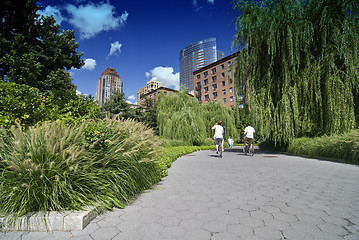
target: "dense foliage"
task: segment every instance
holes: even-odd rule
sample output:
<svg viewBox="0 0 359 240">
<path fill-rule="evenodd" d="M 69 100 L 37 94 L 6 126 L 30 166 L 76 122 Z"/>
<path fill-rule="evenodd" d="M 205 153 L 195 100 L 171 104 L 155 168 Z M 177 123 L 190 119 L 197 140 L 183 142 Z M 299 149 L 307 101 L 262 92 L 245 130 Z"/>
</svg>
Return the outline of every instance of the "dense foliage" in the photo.
<svg viewBox="0 0 359 240">
<path fill-rule="evenodd" d="M 158 181 L 162 176 L 161 170 L 156 161 L 155 150 L 159 143 L 152 130 L 139 123 L 129 120 L 106 119 L 102 121 L 83 121 L 78 125 L 70 126 L 61 122 L 45 123 L 35 127 L 31 127 L 27 130 L 17 127 L 12 127 L 10 132 L 4 130 L 0 132 L 0 213 L 13 213 L 17 217 L 33 211 L 50 211 L 77 210 L 88 206 L 95 205 L 104 208 L 111 208 L 115 205 L 122 207 L 130 198 Z"/>
<path fill-rule="evenodd" d="M 346 163 L 355 164 L 359 165 L 359 130 L 358 129 L 347 132 L 343 134 L 335 134 L 331 136 L 326 136 L 311 138 L 306 137 L 294 139 L 289 145 L 287 150 L 289 154 L 299 155 L 314 158 L 327 159 Z"/>
<path fill-rule="evenodd" d="M 65 71 L 73 68 L 80 68 L 84 63 L 80 60 L 81 54 L 76 51 L 79 45 L 75 40 L 73 31 L 61 31 L 52 16 L 46 17 L 37 15 L 37 11 L 40 7 L 37 0 L 13 1 L 9 0 L 1 1 L 0 14 L 0 76 L 2 81 L 8 81 L 31 86 L 37 88 L 47 96 L 51 96 L 60 102 L 56 104 L 64 104 L 75 95 L 75 87 L 72 83 L 69 74 Z"/>
<path fill-rule="evenodd" d="M 181 91 L 175 95 L 161 95 L 160 100 L 157 104 L 157 122 L 159 130 L 159 135 L 169 139 L 181 140 L 187 142 L 191 145 L 200 145 L 207 138 L 213 138 L 213 133 L 212 126 L 221 119 L 225 126 L 225 135 L 235 137 L 237 136 L 233 111 L 217 102 L 212 102 L 205 104 L 200 104 L 192 97 L 187 94 L 183 91 Z"/>
<path fill-rule="evenodd" d="M 238 13 L 236 24 L 238 31 L 235 36 L 234 43 L 240 51 L 237 73 L 245 100 L 245 106 L 259 135 L 262 139 L 271 141 L 280 145 L 289 143 L 294 137 L 307 136 L 317 136 L 343 132 L 358 126 L 359 118 L 359 46 L 358 1 L 289 0 L 271 1 L 235 0 L 233 7 Z"/>
<path fill-rule="evenodd" d="M 25 85 L 18 84 L 14 83 L 5 83 L 0 81 L 0 126 L 7 128 L 16 123 L 20 123 L 22 125 L 28 126 L 34 125 L 39 122 L 48 120 L 52 118 L 53 110 L 52 112 L 53 105 L 50 99 L 46 98 L 38 89 Z"/>
</svg>

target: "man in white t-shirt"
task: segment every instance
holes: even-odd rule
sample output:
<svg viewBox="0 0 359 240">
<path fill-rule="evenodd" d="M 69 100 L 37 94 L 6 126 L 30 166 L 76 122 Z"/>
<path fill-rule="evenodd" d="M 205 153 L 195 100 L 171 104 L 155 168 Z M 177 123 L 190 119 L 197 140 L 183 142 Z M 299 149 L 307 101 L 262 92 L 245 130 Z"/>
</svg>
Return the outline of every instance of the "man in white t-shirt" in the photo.
<svg viewBox="0 0 359 240">
<path fill-rule="evenodd" d="M 215 125 L 211 128 L 215 130 L 215 133 L 214 138 L 216 141 L 216 148 L 218 154 L 219 146 L 220 142 L 221 144 L 222 150 L 223 152 L 223 148 L 224 128 L 222 126 L 222 121 L 219 121 L 219 122 L 215 124 Z"/>
<path fill-rule="evenodd" d="M 245 146 L 248 139 L 252 139 L 252 141 L 253 141 L 255 129 L 252 127 L 250 123 L 248 123 L 246 128 L 245 128 L 243 136 L 244 136 L 244 142 Z"/>
</svg>

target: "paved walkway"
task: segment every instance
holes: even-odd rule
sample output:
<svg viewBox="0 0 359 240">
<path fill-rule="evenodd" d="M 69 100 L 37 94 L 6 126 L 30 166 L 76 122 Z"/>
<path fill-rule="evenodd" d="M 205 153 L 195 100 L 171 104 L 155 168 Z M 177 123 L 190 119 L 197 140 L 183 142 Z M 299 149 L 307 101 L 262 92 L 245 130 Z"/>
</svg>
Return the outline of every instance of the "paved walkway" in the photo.
<svg viewBox="0 0 359 240">
<path fill-rule="evenodd" d="M 124 209 L 117 209 L 97 217 L 82 231 L 45 233 L 31 232 L 0 233 L 0 239 L 81 239 L 146 240 L 177 239 L 194 240 L 267 239 L 311 240 L 352 239 L 359 240 L 359 167 L 355 166 L 277 154 L 256 153 L 253 157 L 245 156 L 239 148 L 225 150 L 222 160 L 212 151 L 201 151 L 179 158 L 169 170 L 169 175 L 165 178 L 152 190 L 146 191 L 132 204 Z"/>
</svg>

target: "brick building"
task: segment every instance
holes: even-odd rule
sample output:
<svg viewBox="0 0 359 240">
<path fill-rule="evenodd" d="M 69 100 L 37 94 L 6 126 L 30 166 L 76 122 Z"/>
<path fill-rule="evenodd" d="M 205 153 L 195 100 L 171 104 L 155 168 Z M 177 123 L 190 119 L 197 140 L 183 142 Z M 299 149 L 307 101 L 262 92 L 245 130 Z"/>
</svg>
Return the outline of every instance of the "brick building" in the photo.
<svg viewBox="0 0 359 240">
<path fill-rule="evenodd" d="M 179 93 L 177 92 L 179 91 L 175 90 L 165 87 L 161 86 L 157 88 L 147 92 L 147 93 L 140 94 L 138 97 L 138 105 L 143 106 L 144 106 L 145 100 L 146 98 L 151 99 L 155 102 L 156 102 L 161 91 L 162 93 L 163 91 L 164 95 L 171 95 Z"/>
<path fill-rule="evenodd" d="M 201 103 L 209 101 L 221 101 L 227 107 L 234 109 L 238 100 L 242 101 L 243 98 L 237 99 L 234 79 L 237 61 L 238 52 L 237 52 L 208 65 L 197 70 L 193 72 L 194 86 L 194 95 L 197 101 Z M 243 104 L 239 101 L 239 105 Z"/>
</svg>

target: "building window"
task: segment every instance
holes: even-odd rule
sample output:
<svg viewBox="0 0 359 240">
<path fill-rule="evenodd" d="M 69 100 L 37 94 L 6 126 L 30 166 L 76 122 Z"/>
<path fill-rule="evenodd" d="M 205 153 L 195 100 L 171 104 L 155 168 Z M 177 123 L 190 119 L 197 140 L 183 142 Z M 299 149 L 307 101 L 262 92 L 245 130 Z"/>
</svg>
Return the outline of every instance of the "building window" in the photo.
<svg viewBox="0 0 359 240">
<path fill-rule="evenodd" d="M 231 79 L 229 79 L 229 84 L 232 84 L 233 82 L 233 80 Z"/>
<path fill-rule="evenodd" d="M 209 95 L 205 95 L 205 100 L 209 100 Z"/>
<path fill-rule="evenodd" d="M 201 102 L 201 97 L 198 97 L 197 100 L 199 102 Z"/>
<path fill-rule="evenodd" d="M 208 79 L 205 79 L 204 82 L 205 85 L 209 84 L 208 83 Z"/>
<path fill-rule="evenodd" d="M 197 86 L 200 87 L 201 85 L 201 83 L 199 82 L 197 82 Z"/>
<path fill-rule="evenodd" d="M 229 89 L 230 93 L 234 92 L 233 91 L 233 88 L 232 87 Z"/>
<path fill-rule="evenodd" d="M 225 86 L 225 81 L 222 81 L 222 86 Z"/>
<path fill-rule="evenodd" d="M 201 95 L 199 94 L 201 94 L 201 90 L 197 90 L 197 94 Z"/>
<path fill-rule="evenodd" d="M 166 92 L 165 90 L 164 95 L 167 95 L 167 91 Z"/>
<path fill-rule="evenodd" d="M 214 92 L 213 95 L 214 98 L 218 97 L 217 96 L 217 92 Z"/>
<path fill-rule="evenodd" d="M 206 72 L 208 71 L 204 72 L 204 77 L 207 77 L 208 76 L 208 72 Z"/>
<path fill-rule="evenodd" d="M 223 93 L 224 96 L 226 94 L 226 90 L 224 88 Z"/>
<path fill-rule="evenodd" d="M 231 96 L 230 99 L 231 102 L 233 102 L 233 96 Z"/>
<path fill-rule="evenodd" d="M 226 103 L 226 98 L 223 98 L 223 103 Z"/>
<path fill-rule="evenodd" d="M 212 87 L 213 89 L 217 89 L 217 84 L 213 84 Z"/>
<path fill-rule="evenodd" d="M 231 65 L 231 61 L 229 61 L 228 64 L 229 68 Z"/>
<path fill-rule="evenodd" d="M 232 111 L 233 109 L 234 111 L 234 106 L 233 105 L 230 107 Z"/>
<path fill-rule="evenodd" d="M 213 68 L 212 70 L 212 74 L 216 73 L 216 68 Z"/>
<path fill-rule="evenodd" d="M 200 79 L 200 74 L 198 74 L 197 77 L 197 79 Z"/>
<path fill-rule="evenodd" d="M 208 87 L 205 87 L 204 90 L 206 93 L 208 91 Z"/>
<path fill-rule="evenodd" d="M 221 67 L 222 71 L 224 68 L 224 64 L 222 64 Z"/>
<path fill-rule="evenodd" d="M 225 76 L 225 74 L 223 73 L 221 75 L 223 79 Z"/>
<path fill-rule="evenodd" d="M 214 81 L 216 81 L 216 76 L 213 76 L 212 79 Z"/>
</svg>

